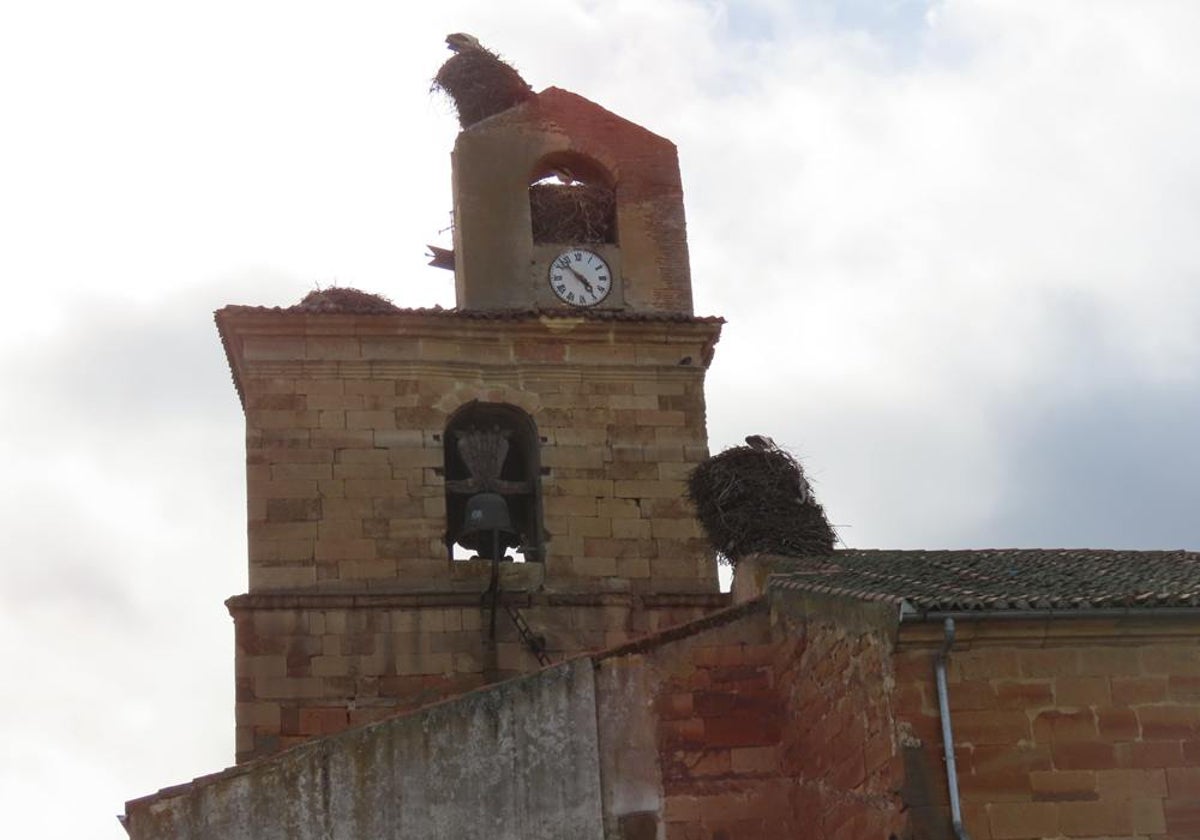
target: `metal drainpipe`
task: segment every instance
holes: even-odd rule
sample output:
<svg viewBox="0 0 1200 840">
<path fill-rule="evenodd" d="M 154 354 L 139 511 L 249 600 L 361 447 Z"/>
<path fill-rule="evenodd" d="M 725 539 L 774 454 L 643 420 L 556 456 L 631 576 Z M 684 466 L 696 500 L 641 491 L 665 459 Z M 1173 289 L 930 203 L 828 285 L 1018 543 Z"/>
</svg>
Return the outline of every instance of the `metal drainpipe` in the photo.
<svg viewBox="0 0 1200 840">
<path fill-rule="evenodd" d="M 950 651 L 953 645 L 955 636 L 955 627 L 953 618 L 947 617 L 944 623 L 945 636 L 943 645 L 935 659 L 935 673 L 947 776 L 947 781 L 953 830 L 958 840 L 970 840 L 963 824 L 960 802 L 947 682 L 946 667 Z"/>
</svg>

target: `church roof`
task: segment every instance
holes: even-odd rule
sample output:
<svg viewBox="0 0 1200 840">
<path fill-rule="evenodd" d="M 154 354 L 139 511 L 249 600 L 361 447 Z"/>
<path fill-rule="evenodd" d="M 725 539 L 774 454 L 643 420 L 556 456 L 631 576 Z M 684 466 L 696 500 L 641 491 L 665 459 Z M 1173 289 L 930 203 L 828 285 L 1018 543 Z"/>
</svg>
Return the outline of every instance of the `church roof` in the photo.
<svg viewBox="0 0 1200 840">
<path fill-rule="evenodd" d="M 893 603 L 917 613 L 938 612 L 1051 610 L 1065 613 L 1082 610 L 1200 607 L 1200 551 L 1137 551 L 1074 549 L 904 550 L 856 550 L 841 550 L 824 557 L 778 559 L 768 585 L 773 589 L 807 591 Z"/>
<path fill-rule="evenodd" d="M 521 309 L 469 310 L 437 307 L 425 308 L 400 308 L 381 298 L 382 302 L 359 301 L 330 305 L 297 304 L 289 307 L 275 307 L 236 305 L 227 305 L 215 313 L 217 317 L 239 314 L 340 314 L 381 316 L 394 315 L 410 315 L 468 320 L 519 321 L 550 319 L 633 322 L 661 322 L 725 324 L 724 318 L 717 316 L 695 316 L 687 313 L 604 309 Z"/>
</svg>

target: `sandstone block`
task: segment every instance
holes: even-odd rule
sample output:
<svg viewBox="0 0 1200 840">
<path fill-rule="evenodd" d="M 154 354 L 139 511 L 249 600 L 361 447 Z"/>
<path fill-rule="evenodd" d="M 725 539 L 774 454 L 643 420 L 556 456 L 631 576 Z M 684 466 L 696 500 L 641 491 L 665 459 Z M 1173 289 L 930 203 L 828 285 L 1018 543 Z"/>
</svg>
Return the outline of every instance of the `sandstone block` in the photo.
<svg viewBox="0 0 1200 840">
<path fill-rule="evenodd" d="M 988 808 L 989 825 L 992 837 L 998 840 L 1015 840 L 1023 838 L 1053 837 L 1059 834 L 1057 805 L 1050 803 L 997 803 Z"/>
<path fill-rule="evenodd" d="M 1034 801 L 1097 801 L 1100 797 L 1095 771 L 1072 771 L 1036 770 L 1029 773 L 1029 782 Z"/>
<path fill-rule="evenodd" d="M 337 450 L 352 448 L 366 449 L 374 446 L 374 438 L 371 430 L 357 429 L 323 429 L 319 428 L 311 430 L 310 437 L 313 448 L 327 448 Z"/>
<path fill-rule="evenodd" d="M 361 357 L 361 350 L 360 339 L 353 337 L 322 337 L 310 337 L 305 340 L 305 353 L 307 359 L 316 360 L 338 360 L 357 359 Z"/>
<path fill-rule="evenodd" d="M 359 479 L 390 480 L 392 476 L 392 467 L 386 461 L 380 462 L 375 461 L 367 462 L 348 462 L 335 464 L 332 468 L 332 476 L 339 480 Z"/>
<path fill-rule="evenodd" d="M 311 567 L 297 566 L 275 566 L 269 567 L 251 566 L 249 570 L 249 588 L 253 590 L 286 589 L 304 587 L 313 585 L 316 581 L 315 569 Z"/>
<path fill-rule="evenodd" d="M 1182 766 L 1186 763 L 1181 741 L 1135 741 L 1116 744 L 1117 755 L 1120 766 L 1136 768 L 1166 768 Z"/>
<path fill-rule="evenodd" d="M 319 410 L 317 427 L 326 430 L 343 430 L 347 428 L 346 412 L 339 409 L 333 410 Z"/>
<path fill-rule="evenodd" d="M 301 337 L 271 336 L 248 336 L 243 340 L 242 349 L 242 357 L 246 362 L 263 361 L 298 361 L 306 358 L 305 338 Z"/>
<path fill-rule="evenodd" d="M 1059 804 L 1059 831 L 1069 837 L 1129 836 L 1132 831 L 1132 817 L 1126 802 L 1102 801 L 1095 802 L 1064 802 Z"/>
<path fill-rule="evenodd" d="M 1200 707 L 1189 705 L 1174 706 L 1170 705 L 1148 705 L 1135 707 L 1135 712 L 1141 727 L 1142 738 L 1146 740 L 1177 740 L 1193 738 L 1200 734 Z"/>
<path fill-rule="evenodd" d="M 316 677 L 335 677 L 346 676 L 351 673 L 350 658 L 342 655 L 318 655 L 313 657 L 310 664 L 311 674 Z"/>
<path fill-rule="evenodd" d="M 313 429 L 318 426 L 319 412 L 312 410 L 287 410 L 260 409 L 247 411 L 247 428 L 252 429 L 270 430 L 281 429 Z"/>
<path fill-rule="evenodd" d="M 1131 822 L 1131 831 L 1137 835 L 1163 835 L 1166 831 L 1164 804 L 1160 798 L 1132 799 L 1128 804 Z"/>
<path fill-rule="evenodd" d="M 390 379 L 344 379 L 344 393 L 351 395 L 391 395 L 397 393 L 396 382 Z"/>
<path fill-rule="evenodd" d="M 357 559 L 338 562 L 338 575 L 340 579 L 347 580 L 378 579 L 391 579 L 396 577 L 396 561 L 388 559 Z"/>
<path fill-rule="evenodd" d="M 1098 790 L 1102 799 L 1113 802 L 1132 799 L 1153 798 L 1166 798 L 1167 791 L 1166 771 L 1160 768 L 1134 769 L 1122 769 L 1099 770 L 1096 775 Z"/>
<path fill-rule="evenodd" d="M 336 562 L 358 560 L 371 560 L 375 558 L 376 544 L 374 540 L 363 538 L 339 538 L 337 539 L 318 539 L 314 547 L 314 557 L 318 560 L 328 560 Z"/>
<path fill-rule="evenodd" d="M 347 498 L 374 498 L 403 497 L 408 491 L 408 482 L 390 478 L 388 479 L 346 479 L 345 484 L 345 494 Z"/>
<path fill-rule="evenodd" d="M 618 480 L 614 482 L 613 493 L 617 498 L 654 499 L 681 499 L 686 491 L 682 482 L 672 481 L 652 481 Z"/>
</svg>

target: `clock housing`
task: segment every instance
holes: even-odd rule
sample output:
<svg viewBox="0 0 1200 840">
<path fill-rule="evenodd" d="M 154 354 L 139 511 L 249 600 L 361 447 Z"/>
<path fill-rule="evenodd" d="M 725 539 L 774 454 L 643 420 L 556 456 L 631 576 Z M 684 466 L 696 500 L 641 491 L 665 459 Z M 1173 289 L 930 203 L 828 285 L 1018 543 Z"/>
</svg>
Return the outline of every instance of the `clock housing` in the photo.
<svg viewBox="0 0 1200 840">
<path fill-rule="evenodd" d="M 591 243 L 586 245 L 554 244 L 534 245 L 530 269 L 531 275 L 536 278 L 535 301 L 536 308 L 560 308 L 564 306 L 583 309 L 622 309 L 626 307 L 623 279 L 621 275 L 621 251 L 616 245 Z M 573 267 L 582 274 L 583 280 L 569 271 L 564 272 L 559 267 L 564 256 L 570 257 Z M 591 285 L 595 295 L 589 295 L 584 280 Z"/>
</svg>

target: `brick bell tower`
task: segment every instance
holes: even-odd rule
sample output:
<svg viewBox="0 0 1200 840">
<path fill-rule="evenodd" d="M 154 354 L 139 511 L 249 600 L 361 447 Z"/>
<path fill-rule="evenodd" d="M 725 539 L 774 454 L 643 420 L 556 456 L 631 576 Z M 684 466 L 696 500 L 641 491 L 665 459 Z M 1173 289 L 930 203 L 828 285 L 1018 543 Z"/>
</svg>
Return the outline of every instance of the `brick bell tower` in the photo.
<svg viewBox="0 0 1200 840">
<path fill-rule="evenodd" d="M 460 132 L 453 155 L 455 310 L 402 310 L 377 297 L 336 289 L 284 310 L 228 305 L 215 315 L 246 417 L 250 591 L 227 601 L 236 629 L 237 759 L 244 762 L 311 738 L 454 695 L 589 650 L 614 645 L 721 607 L 714 559 L 685 498 L 685 476 L 708 455 L 703 387 L 722 321 L 693 316 L 681 183 L 674 144 L 571 93 L 553 87 Z"/>
</svg>

